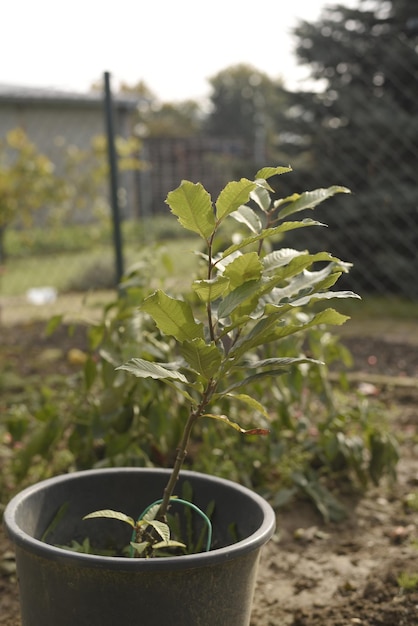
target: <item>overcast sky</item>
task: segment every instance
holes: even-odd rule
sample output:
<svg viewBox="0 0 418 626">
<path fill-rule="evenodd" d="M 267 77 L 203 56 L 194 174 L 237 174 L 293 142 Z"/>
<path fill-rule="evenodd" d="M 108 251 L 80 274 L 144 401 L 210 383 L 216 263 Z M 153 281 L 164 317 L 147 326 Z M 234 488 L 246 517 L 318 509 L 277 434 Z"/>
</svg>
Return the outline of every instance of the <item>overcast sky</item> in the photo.
<svg viewBox="0 0 418 626">
<path fill-rule="evenodd" d="M 143 80 L 161 101 L 204 98 L 209 92 L 208 78 L 229 66 L 239 63 L 247 63 L 275 78 L 282 76 L 293 85 L 302 72 L 296 68 L 291 30 L 299 18 L 315 21 L 326 0 L 265 0 L 258 2 L 243 0 L 135 0 L 72 0 L 68 2 L 53 0 L 3 0 L 1 11 L 0 59 L 0 83 L 75 89 L 86 91 L 93 82 L 101 79 L 104 71 L 109 71 L 115 82 L 122 80 L 131 84 Z"/>
</svg>

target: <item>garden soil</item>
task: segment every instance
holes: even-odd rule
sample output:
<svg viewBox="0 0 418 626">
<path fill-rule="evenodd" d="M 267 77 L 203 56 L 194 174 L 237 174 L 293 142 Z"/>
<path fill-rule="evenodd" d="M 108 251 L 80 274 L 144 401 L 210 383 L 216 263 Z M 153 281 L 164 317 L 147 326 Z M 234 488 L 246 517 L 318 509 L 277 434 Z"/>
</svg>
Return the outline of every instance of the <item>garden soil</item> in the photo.
<svg viewBox="0 0 418 626">
<path fill-rule="evenodd" d="M 343 335 L 343 341 L 353 353 L 354 364 L 350 371 L 353 386 L 360 387 L 363 393 L 375 396 L 391 411 L 393 429 L 399 437 L 401 455 L 396 483 L 385 482 L 363 494 L 341 497 L 347 509 L 347 516 L 342 522 L 326 524 L 308 502 L 300 502 L 278 512 L 276 535 L 263 550 L 254 602 L 251 626 L 418 626 L 418 324 L 407 329 L 403 324 L 397 333 L 389 323 L 386 328 L 379 327 L 350 329 Z M 55 335 L 47 339 L 43 333 L 44 324 L 32 323 L 0 327 L 0 358 L 12 358 L 21 375 L 49 368 L 65 372 L 68 352 L 78 338 Z M 2 529 L 0 533 L 0 626 L 20 626 L 18 602 L 18 582 L 15 574 L 12 548 Z"/>
</svg>

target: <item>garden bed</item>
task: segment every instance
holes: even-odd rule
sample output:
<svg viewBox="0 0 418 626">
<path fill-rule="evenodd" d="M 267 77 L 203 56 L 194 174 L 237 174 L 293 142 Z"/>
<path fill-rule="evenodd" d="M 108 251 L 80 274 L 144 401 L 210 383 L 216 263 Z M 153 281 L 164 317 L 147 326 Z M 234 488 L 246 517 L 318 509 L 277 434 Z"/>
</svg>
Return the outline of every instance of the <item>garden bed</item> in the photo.
<svg viewBox="0 0 418 626">
<path fill-rule="evenodd" d="M 371 334 L 363 335 L 357 332 L 343 337 L 355 358 L 351 371 L 352 385 L 362 385 L 364 393 L 376 395 L 391 411 L 394 429 L 399 436 L 401 451 L 397 483 L 393 485 L 386 483 L 369 490 L 364 497 L 341 496 L 349 512 L 347 519 L 337 524 L 325 525 L 310 504 L 302 502 L 278 513 L 278 533 L 263 551 L 253 612 L 252 626 L 344 626 L 355 624 L 366 626 L 415 626 L 418 622 L 418 463 L 417 455 L 418 397 L 418 352 L 415 335 L 392 332 L 384 337 Z M 42 372 L 62 372 L 71 367 L 68 351 L 76 345 L 83 348 L 83 336 L 69 338 L 64 334 L 46 339 L 42 331 L 45 324 L 31 323 L 1 328 L 1 360 L 7 359 L 16 371 L 30 375 Z M 1 529 L 0 534 L 0 626 L 20 626 L 17 584 L 10 545 Z"/>
</svg>

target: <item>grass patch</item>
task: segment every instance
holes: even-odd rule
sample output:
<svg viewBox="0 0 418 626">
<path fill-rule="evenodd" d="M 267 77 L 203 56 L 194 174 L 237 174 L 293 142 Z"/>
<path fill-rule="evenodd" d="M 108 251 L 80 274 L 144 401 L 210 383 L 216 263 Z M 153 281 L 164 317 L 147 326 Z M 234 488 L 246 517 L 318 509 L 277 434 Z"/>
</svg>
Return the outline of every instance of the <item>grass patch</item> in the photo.
<svg viewBox="0 0 418 626">
<path fill-rule="evenodd" d="M 110 245 L 106 247 L 96 245 L 92 249 L 76 252 L 64 252 L 60 254 L 36 255 L 29 258 L 13 258 L 8 261 L 1 277 L 0 287 L 2 296 L 20 296 L 25 294 L 29 288 L 47 286 L 54 287 L 60 294 L 72 291 L 88 291 L 92 289 L 109 289 L 116 288 L 114 251 Z M 186 238 L 169 240 L 161 243 L 141 244 L 125 244 L 124 253 L 126 271 L 138 262 L 152 264 L 156 268 L 154 279 L 156 286 L 160 286 L 161 281 L 167 281 L 170 289 L 176 291 L 182 287 L 182 279 L 190 270 L 190 265 L 194 264 L 197 268 L 199 261 L 192 253 L 190 240 Z"/>
<path fill-rule="evenodd" d="M 389 318 L 399 320 L 418 319 L 418 302 L 395 296 L 387 295 L 383 296 L 363 296 L 361 301 L 355 300 L 341 300 L 338 307 L 341 312 L 350 316 L 354 316 L 358 319 L 385 319 Z"/>
<path fill-rule="evenodd" d="M 19 230 L 9 229 L 6 233 L 6 248 L 8 257 L 1 276 L 0 290 L 2 296 L 20 296 L 25 294 L 29 288 L 47 286 L 53 287 L 60 293 L 71 291 L 87 291 L 93 289 L 107 289 L 116 287 L 115 274 L 115 256 L 110 225 L 107 221 L 88 225 L 67 225 L 63 227 L 41 229 L 37 228 Z M 199 263 L 189 252 L 192 247 L 190 239 L 178 223 L 170 215 L 123 222 L 122 227 L 123 250 L 126 270 L 148 253 L 148 262 L 152 262 L 155 254 L 163 270 L 160 278 L 168 278 L 175 273 L 180 276 L 190 268 L 190 263 Z M 172 267 L 174 258 L 176 268 Z"/>
<path fill-rule="evenodd" d="M 5 247 L 9 261 L 16 259 L 27 259 L 34 256 L 38 256 L 89 251 L 93 248 L 112 246 L 113 241 L 112 224 L 108 219 L 88 224 L 70 224 L 41 227 L 32 227 L 28 229 L 7 229 L 5 237 Z M 153 241 L 162 241 L 168 239 L 185 238 L 184 229 L 169 215 L 159 216 L 123 221 L 121 227 L 122 237 L 124 244 L 139 245 Z"/>
</svg>

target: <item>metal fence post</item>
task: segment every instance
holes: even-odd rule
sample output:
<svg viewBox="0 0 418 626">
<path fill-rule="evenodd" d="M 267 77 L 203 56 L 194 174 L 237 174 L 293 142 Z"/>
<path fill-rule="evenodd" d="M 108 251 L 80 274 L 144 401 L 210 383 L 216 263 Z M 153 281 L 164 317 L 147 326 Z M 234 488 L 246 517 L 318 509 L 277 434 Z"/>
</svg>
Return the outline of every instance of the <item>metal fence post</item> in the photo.
<svg viewBox="0 0 418 626">
<path fill-rule="evenodd" d="M 110 194 L 113 224 L 113 234 L 115 257 L 115 267 L 117 283 L 119 284 L 124 272 L 123 251 L 121 229 L 121 219 L 118 195 L 118 175 L 117 158 L 115 146 L 115 141 L 112 100 L 110 81 L 110 72 L 104 72 L 104 84 L 105 90 L 104 97 L 108 155 Z"/>
</svg>

